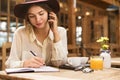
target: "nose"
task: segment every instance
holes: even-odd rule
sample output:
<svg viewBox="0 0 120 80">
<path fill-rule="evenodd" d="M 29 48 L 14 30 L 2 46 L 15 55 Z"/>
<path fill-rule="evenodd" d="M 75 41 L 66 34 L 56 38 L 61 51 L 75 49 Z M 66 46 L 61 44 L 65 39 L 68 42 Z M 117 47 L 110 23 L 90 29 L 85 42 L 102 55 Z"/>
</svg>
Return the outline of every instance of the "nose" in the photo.
<svg viewBox="0 0 120 80">
<path fill-rule="evenodd" d="M 36 15 L 36 22 L 40 22 L 41 18 L 39 15 Z"/>
</svg>

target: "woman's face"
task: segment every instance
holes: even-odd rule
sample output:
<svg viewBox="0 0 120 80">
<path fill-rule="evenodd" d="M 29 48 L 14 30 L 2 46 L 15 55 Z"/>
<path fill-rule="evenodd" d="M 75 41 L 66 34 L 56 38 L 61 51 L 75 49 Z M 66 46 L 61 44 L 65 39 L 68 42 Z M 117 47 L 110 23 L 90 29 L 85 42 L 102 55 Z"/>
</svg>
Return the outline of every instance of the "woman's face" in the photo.
<svg viewBox="0 0 120 80">
<path fill-rule="evenodd" d="M 48 19 L 48 12 L 46 10 L 39 6 L 35 5 L 31 7 L 30 7 L 28 11 L 28 18 L 30 22 L 34 27 L 39 28 L 44 28 L 46 26 Z"/>
</svg>

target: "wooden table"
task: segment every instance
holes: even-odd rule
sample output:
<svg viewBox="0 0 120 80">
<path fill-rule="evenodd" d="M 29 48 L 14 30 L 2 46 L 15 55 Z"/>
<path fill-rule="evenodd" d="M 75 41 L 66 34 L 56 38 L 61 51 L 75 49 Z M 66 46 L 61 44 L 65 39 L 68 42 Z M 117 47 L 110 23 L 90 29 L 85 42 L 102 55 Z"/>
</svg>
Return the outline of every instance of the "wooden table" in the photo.
<svg viewBox="0 0 120 80">
<path fill-rule="evenodd" d="M 120 68 L 109 68 L 111 69 L 106 69 L 95 71 L 91 73 L 83 73 L 82 71 L 78 71 L 68 70 L 60 69 L 60 72 L 53 72 L 43 73 L 45 72 L 39 73 L 20 73 L 10 74 L 6 74 L 5 71 L 0 71 L 0 79 L 3 79 L 8 80 L 6 79 L 13 80 L 30 80 L 30 79 L 34 80 L 32 79 L 37 80 L 120 80 Z"/>
<path fill-rule="evenodd" d="M 116 57 L 111 59 L 111 64 L 114 65 L 120 66 L 120 57 Z"/>
</svg>

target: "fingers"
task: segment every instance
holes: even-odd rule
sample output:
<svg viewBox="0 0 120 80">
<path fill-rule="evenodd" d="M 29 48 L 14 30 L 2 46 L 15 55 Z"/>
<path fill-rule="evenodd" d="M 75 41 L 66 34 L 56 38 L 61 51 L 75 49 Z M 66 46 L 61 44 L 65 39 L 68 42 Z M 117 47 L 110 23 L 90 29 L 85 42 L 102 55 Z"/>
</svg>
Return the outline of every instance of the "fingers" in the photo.
<svg viewBox="0 0 120 80">
<path fill-rule="evenodd" d="M 49 15 L 50 19 L 48 21 L 50 27 L 53 32 L 56 32 L 57 30 L 57 22 L 58 22 L 56 14 L 54 12 L 50 12 Z"/>
<path fill-rule="evenodd" d="M 45 62 L 42 58 L 36 57 L 34 57 L 34 61 L 36 64 L 40 64 L 44 65 L 45 63 Z"/>
<path fill-rule="evenodd" d="M 48 22 L 53 24 L 57 24 L 57 17 L 55 13 L 54 12 L 50 12 L 49 17 L 50 17 L 48 21 Z"/>
<path fill-rule="evenodd" d="M 50 18 L 50 20 L 57 20 L 57 17 L 55 13 L 54 12 L 50 12 L 49 16 Z"/>
<path fill-rule="evenodd" d="M 24 61 L 23 67 L 24 67 L 37 68 L 44 65 L 45 63 L 43 59 L 38 57 L 34 57 L 28 60 Z"/>
<path fill-rule="evenodd" d="M 44 65 L 40 65 L 39 63 L 39 65 L 35 63 L 32 63 L 27 67 L 32 68 L 40 68 L 38 67 L 42 66 Z"/>
</svg>

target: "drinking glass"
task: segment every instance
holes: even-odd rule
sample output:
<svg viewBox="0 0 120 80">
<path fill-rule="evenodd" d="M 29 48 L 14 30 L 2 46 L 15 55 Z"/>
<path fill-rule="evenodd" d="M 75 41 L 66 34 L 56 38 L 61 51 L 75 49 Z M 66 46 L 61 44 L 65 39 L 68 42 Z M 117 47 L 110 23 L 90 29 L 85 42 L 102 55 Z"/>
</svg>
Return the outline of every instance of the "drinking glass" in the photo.
<svg viewBox="0 0 120 80">
<path fill-rule="evenodd" d="M 90 68 L 94 70 L 102 70 L 103 68 L 103 57 L 97 56 L 91 56 L 90 59 Z"/>
</svg>

